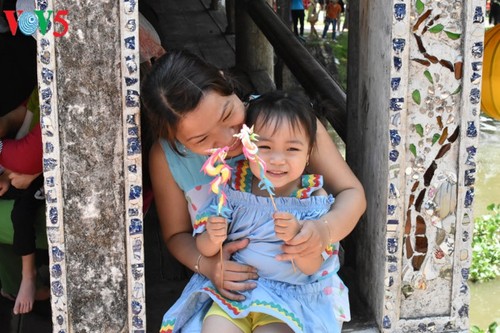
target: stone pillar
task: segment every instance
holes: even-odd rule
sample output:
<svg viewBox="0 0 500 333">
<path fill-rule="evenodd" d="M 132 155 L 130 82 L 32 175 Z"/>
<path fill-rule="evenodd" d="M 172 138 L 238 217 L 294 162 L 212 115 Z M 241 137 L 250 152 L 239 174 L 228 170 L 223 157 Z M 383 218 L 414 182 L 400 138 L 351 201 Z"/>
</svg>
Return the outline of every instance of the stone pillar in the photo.
<svg viewBox="0 0 500 333">
<path fill-rule="evenodd" d="M 145 332 L 145 295 L 143 258 L 141 158 L 139 118 L 139 97 L 138 8 L 136 0 L 71 2 L 60 0 L 37 0 L 37 7 L 42 10 L 55 10 L 51 29 L 44 35 L 38 35 L 38 55 L 41 115 L 44 147 L 44 170 L 47 207 L 47 230 L 49 242 L 53 323 L 55 332 Z M 63 25 L 57 19 L 59 10 L 67 10 L 67 15 L 60 16 L 68 23 L 68 31 L 61 37 L 54 36 L 54 30 L 61 32 Z"/>
<path fill-rule="evenodd" d="M 252 82 L 259 92 L 263 92 L 274 89 L 274 74 L 273 61 L 274 53 L 271 45 L 266 38 L 247 13 L 245 6 L 245 1 L 235 1 L 235 10 L 236 16 L 235 20 L 236 26 L 235 46 L 236 48 L 236 65 L 243 70 L 249 75 Z M 265 1 L 271 5 L 271 0 Z"/>
<path fill-rule="evenodd" d="M 360 279 L 358 287 L 373 313 L 382 332 L 467 332 L 469 299 L 467 283 L 471 254 L 471 237 L 473 229 L 472 208 L 476 170 L 475 159 L 479 126 L 479 105 L 484 26 L 484 2 L 479 0 L 461 1 L 397 0 L 361 0 L 351 2 L 348 104 L 349 129 L 347 158 L 363 182 L 368 198 L 368 211 L 356 231 L 357 275 Z"/>
</svg>

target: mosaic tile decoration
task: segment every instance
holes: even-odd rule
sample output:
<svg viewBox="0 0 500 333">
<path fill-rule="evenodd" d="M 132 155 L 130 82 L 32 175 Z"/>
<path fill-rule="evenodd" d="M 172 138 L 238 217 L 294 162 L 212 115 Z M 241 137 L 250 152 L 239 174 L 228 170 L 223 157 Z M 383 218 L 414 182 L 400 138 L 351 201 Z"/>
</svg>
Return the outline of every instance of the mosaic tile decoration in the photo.
<svg viewBox="0 0 500 333">
<path fill-rule="evenodd" d="M 409 48 L 408 44 L 409 34 L 410 10 L 411 6 L 409 1 L 394 1 L 393 6 L 393 34 L 391 38 L 392 44 L 392 59 L 390 87 L 391 87 L 388 111 L 390 115 L 389 134 L 389 163 L 388 167 L 390 171 L 389 175 L 387 207 L 386 236 L 385 290 L 384 297 L 384 308 L 382 322 L 382 329 L 388 332 L 392 331 L 398 318 L 396 317 L 399 304 L 399 287 L 401 264 L 400 255 L 401 251 L 400 238 L 401 226 L 403 222 L 399 218 L 403 216 L 404 198 L 401 194 L 405 187 L 404 167 L 406 139 L 405 131 L 407 102 L 406 97 L 406 88 L 408 84 L 408 68 Z"/>
<path fill-rule="evenodd" d="M 481 69 L 484 29 L 484 9 L 481 1 L 461 1 L 399 0 L 393 2 L 393 31 L 392 42 L 391 95 L 387 107 L 391 115 L 389 157 L 390 176 L 388 193 L 385 295 L 382 328 L 388 332 L 467 330 L 469 297 L 467 283 L 471 255 L 472 210 L 476 169 L 475 162 L 478 132 Z"/>
<path fill-rule="evenodd" d="M 46 35 L 37 34 L 38 60 L 38 74 L 40 109 L 40 117 L 44 155 L 43 156 L 44 184 L 46 196 L 46 221 L 49 250 L 50 280 L 52 315 L 53 331 L 60 333 L 68 332 L 68 323 L 66 269 L 65 246 L 64 241 L 63 208 L 61 183 L 60 158 L 60 143 L 59 139 L 55 69 L 55 41 L 51 29 L 53 25 L 48 25 Z M 36 0 L 36 10 L 53 10 L 53 3 L 49 0 Z"/>
<path fill-rule="evenodd" d="M 139 67 L 137 63 L 139 58 L 138 41 L 138 8 L 136 0 L 121 0 L 120 5 L 122 72 L 122 80 L 124 144 L 125 196 L 125 211 L 127 223 L 127 232 L 128 304 L 128 323 L 130 332 L 145 333 L 146 323 L 144 267 L 142 196 L 142 168 L 139 113 Z M 64 233 L 63 209 L 61 181 L 60 150 L 60 142 L 58 126 L 58 114 L 56 88 L 54 38 L 49 26 L 46 34 L 37 36 L 38 46 L 39 92 L 44 154 L 43 160 L 46 197 L 47 233 L 49 244 L 49 257 L 53 332 L 64 333 L 68 331 L 68 319 Z M 52 0 L 37 0 L 36 8 L 42 10 L 53 10 Z"/>
<path fill-rule="evenodd" d="M 140 89 L 139 74 L 139 23 L 138 4 L 136 0 L 121 0 L 120 5 L 122 76 L 122 94 L 124 155 L 126 215 L 127 227 L 127 262 L 128 272 L 129 332 L 142 333 L 146 331 L 146 317 L 144 263 L 143 217 L 142 184 L 142 165 L 140 131 L 140 106 L 139 93 Z"/>
</svg>

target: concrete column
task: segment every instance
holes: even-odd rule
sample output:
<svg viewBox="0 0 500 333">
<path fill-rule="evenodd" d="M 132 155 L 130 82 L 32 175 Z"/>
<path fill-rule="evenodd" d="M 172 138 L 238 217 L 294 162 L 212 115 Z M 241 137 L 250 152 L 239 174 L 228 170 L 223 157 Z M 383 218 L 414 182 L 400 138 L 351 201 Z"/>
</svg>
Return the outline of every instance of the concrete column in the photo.
<svg viewBox="0 0 500 333">
<path fill-rule="evenodd" d="M 56 18 L 59 10 L 67 10 L 68 31 L 63 37 L 55 37 L 53 32 L 64 28 L 56 19 L 47 33 L 38 37 L 38 53 L 41 117 L 44 146 L 44 171 L 47 202 L 47 227 L 49 240 L 52 304 L 54 332 L 145 332 L 145 297 L 142 228 L 142 198 L 139 109 L 138 5 L 136 0 L 70 2 L 61 0 L 41 1 L 36 4 L 40 10 L 53 10 Z"/>
<path fill-rule="evenodd" d="M 235 11 L 236 15 L 235 22 L 236 34 L 235 38 L 236 54 L 236 66 L 248 73 L 252 82 L 260 92 L 263 92 L 274 89 L 274 70 L 273 66 L 274 52 L 272 47 L 263 34 L 255 24 L 246 11 L 245 6 L 246 1 L 235 1 Z M 271 5 L 272 1 L 268 0 L 266 2 Z"/>
<path fill-rule="evenodd" d="M 479 104 L 485 11 L 483 1 L 375 0 L 350 1 L 348 116 L 347 158 L 364 183 L 368 199 L 368 212 L 356 231 L 356 265 L 360 291 L 372 310 L 379 328 L 384 332 L 468 332 L 469 292 L 467 282 L 471 257 L 472 213 L 476 170 L 475 159 L 479 126 Z"/>
</svg>

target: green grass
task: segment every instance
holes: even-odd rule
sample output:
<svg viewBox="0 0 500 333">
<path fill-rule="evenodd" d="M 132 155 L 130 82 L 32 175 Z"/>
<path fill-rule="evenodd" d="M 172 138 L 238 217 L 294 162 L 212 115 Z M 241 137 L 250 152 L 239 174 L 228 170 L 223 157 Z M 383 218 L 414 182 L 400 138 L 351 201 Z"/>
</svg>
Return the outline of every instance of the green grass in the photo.
<svg viewBox="0 0 500 333">
<path fill-rule="evenodd" d="M 347 31 L 338 36 L 336 42 L 329 41 L 334 51 L 334 54 L 339 63 L 337 66 L 338 70 L 340 84 L 346 91 L 347 87 L 347 74 L 348 52 L 348 36 Z"/>
<path fill-rule="evenodd" d="M 348 89 L 347 88 L 347 74 L 348 52 L 348 32 L 343 32 L 342 34 L 337 36 L 337 41 L 332 41 L 331 39 L 313 38 L 307 35 L 306 37 L 307 41 L 307 44 L 313 47 L 320 45 L 322 45 L 324 49 L 331 49 L 332 56 L 338 61 L 336 64 L 338 75 L 337 79 L 344 90 Z M 318 30 L 318 33 L 321 34 L 321 31 Z M 335 59 L 331 59 L 332 63 Z"/>
</svg>

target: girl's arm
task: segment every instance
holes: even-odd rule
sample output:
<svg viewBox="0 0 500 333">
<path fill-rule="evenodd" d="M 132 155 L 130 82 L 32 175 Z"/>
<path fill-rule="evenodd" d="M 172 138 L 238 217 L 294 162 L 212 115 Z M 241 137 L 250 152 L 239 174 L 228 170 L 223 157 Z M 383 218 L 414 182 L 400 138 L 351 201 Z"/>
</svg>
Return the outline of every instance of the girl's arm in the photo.
<svg viewBox="0 0 500 333">
<path fill-rule="evenodd" d="M 334 194 L 335 200 L 330 211 L 322 217 L 320 221 L 305 221 L 299 234 L 283 246 L 284 253 L 278 256 L 278 260 L 290 260 L 290 258 L 314 255 L 320 255 L 328 244 L 342 240 L 353 230 L 366 208 L 366 201 L 363 187 L 343 158 L 323 125 L 318 120 L 318 126 L 316 146 L 311 155 L 307 172 L 323 175 L 326 192 Z"/>
<path fill-rule="evenodd" d="M 227 223 L 225 217 L 215 216 L 210 216 L 207 221 L 206 225 L 206 229 L 203 233 L 199 234 L 196 238 L 196 244 L 198 249 L 203 256 L 212 256 L 216 255 L 219 251 L 222 244 L 227 238 Z"/>
<path fill-rule="evenodd" d="M 171 173 L 160 143 L 156 142 L 152 147 L 150 153 L 150 174 L 162 235 L 165 243 L 172 255 L 183 264 L 194 271 L 198 268 L 198 272 L 211 280 L 224 297 L 234 300 L 241 300 L 245 298 L 236 292 L 255 288 L 255 283 L 246 280 L 258 278 L 254 267 L 239 264 L 229 260 L 231 254 L 248 245 L 248 239 L 230 243 L 223 246 L 223 254 L 225 258 L 223 276 L 224 280 L 221 284 L 221 265 L 219 256 L 207 257 L 200 257 L 200 253 L 196 248 L 195 240 L 192 236 L 192 228 L 186 200 L 183 192 L 178 186 Z"/>
</svg>

